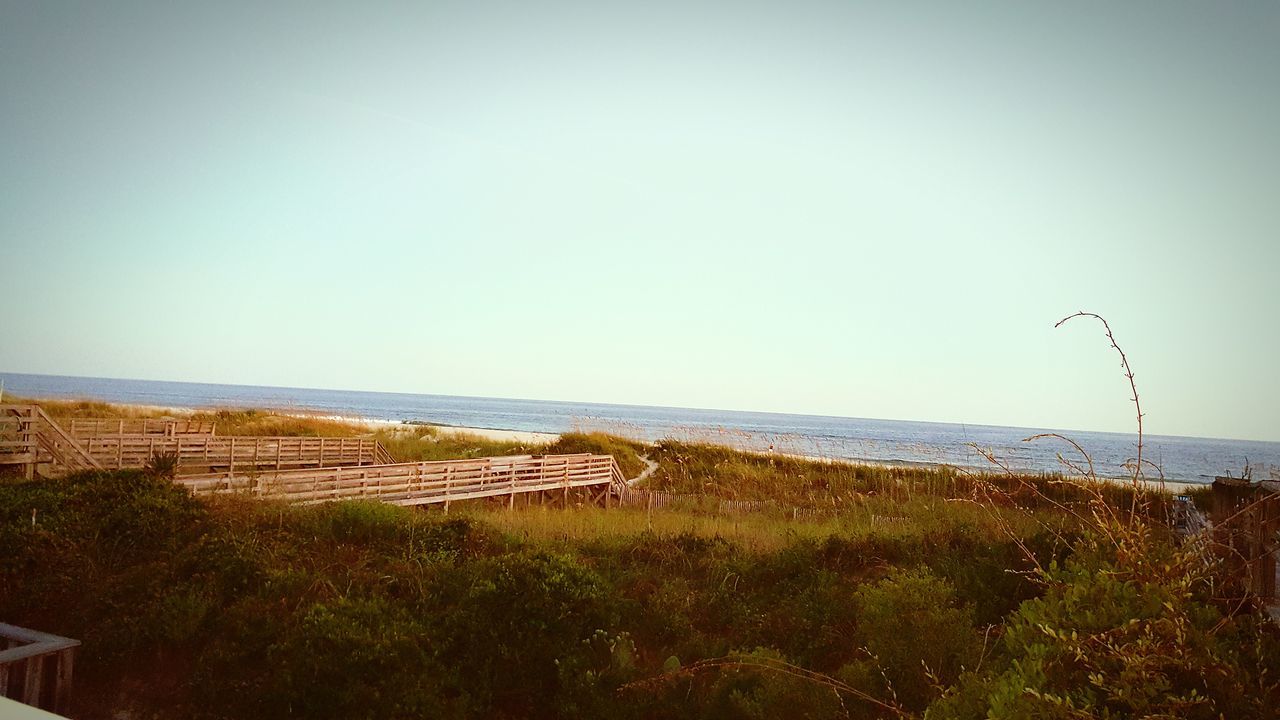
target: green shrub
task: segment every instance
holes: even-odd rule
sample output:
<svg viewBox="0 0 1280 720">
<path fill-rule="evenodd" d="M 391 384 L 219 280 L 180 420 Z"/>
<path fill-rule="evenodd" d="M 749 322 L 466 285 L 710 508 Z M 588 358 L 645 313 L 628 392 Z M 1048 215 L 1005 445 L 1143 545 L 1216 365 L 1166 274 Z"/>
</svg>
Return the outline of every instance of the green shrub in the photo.
<svg viewBox="0 0 1280 720">
<path fill-rule="evenodd" d="M 1121 718 L 1172 717 L 1184 718 L 1265 717 L 1280 697 L 1274 670 L 1280 666 L 1280 635 L 1252 612 L 1226 615 L 1215 604 L 1214 568 L 1199 545 L 1176 546 L 1138 525 L 1118 526 L 1110 537 L 1090 535 L 1081 550 L 1063 564 L 1050 566 L 1044 577 L 1049 586 L 1043 596 L 1024 602 L 1006 624 L 1004 639 L 1006 659 L 1002 670 L 970 675 L 927 715 L 937 720 L 994 717 L 1074 718 L 1103 716 Z"/>
<path fill-rule="evenodd" d="M 470 711 L 481 716 L 520 717 L 558 717 L 558 707 L 570 701 L 565 687 L 582 687 L 580 682 L 564 683 L 564 675 L 577 676 L 602 669 L 591 665 L 583 646 L 601 630 L 616 634 L 616 613 L 600 578 L 570 558 L 543 554 L 511 554 L 472 563 L 450 583 L 448 611 L 432 614 L 437 656 L 443 665 L 457 670 L 461 691 L 469 698 Z"/>
<path fill-rule="evenodd" d="M 637 478 L 643 471 L 645 466 L 639 455 L 640 444 L 615 436 L 596 432 L 594 433 L 565 433 L 556 441 L 544 448 L 546 454 L 565 454 L 586 453 L 612 455 L 618 463 L 621 471 L 627 479 Z"/>
<path fill-rule="evenodd" d="M 841 669 L 840 677 L 851 685 L 898 702 L 909 709 L 920 710 L 958 678 L 963 669 L 975 666 L 981 650 L 981 640 L 973 625 L 972 607 L 958 603 L 951 585 L 935 576 L 926 569 L 897 570 L 878 582 L 857 590 L 858 622 L 854 640 L 870 656 Z"/>
</svg>

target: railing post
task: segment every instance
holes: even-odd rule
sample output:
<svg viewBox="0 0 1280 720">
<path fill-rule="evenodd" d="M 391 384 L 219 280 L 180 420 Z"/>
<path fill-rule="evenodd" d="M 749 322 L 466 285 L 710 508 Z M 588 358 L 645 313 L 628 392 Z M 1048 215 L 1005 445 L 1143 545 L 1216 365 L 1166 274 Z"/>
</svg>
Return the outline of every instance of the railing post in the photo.
<svg viewBox="0 0 1280 720">
<path fill-rule="evenodd" d="M 43 676 L 43 664 L 44 656 L 38 655 L 25 659 L 26 673 L 22 702 L 28 705 L 39 707 L 40 694 Z"/>
<path fill-rule="evenodd" d="M 39 458 L 39 452 L 34 437 L 31 433 L 32 425 L 34 421 L 33 413 L 28 410 L 28 416 L 25 422 L 20 412 L 18 421 L 21 434 L 21 439 L 24 444 L 24 452 L 30 453 L 30 462 L 24 466 L 24 475 L 25 479 L 30 480 L 34 479 L 35 471 Z"/>
<path fill-rule="evenodd" d="M 54 689 L 53 708 L 55 713 L 64 714 L 68 711 L 70 692 L 72 681 L 75 648 L 68 648 L 57 654 L 57 663 Z"/>
</svg>

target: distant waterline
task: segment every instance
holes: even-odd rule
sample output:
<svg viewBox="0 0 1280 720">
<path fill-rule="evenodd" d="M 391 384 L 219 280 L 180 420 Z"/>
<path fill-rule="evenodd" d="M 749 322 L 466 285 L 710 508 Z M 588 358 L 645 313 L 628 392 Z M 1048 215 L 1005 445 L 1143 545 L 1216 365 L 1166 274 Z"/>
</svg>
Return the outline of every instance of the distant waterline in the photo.
<svg viewBox="0 0 1280 720">
<path fill-rule="evenodd" d="M 604 430 L 647 440 L 671 438 L 714 442 L 744 448 L 886 463 L 945 464 L 966 467 L 990 467 L 972 445 L 989 449 L 1014 470 L 1036 472 L 1064 471 L 1057 453 L 1079 460 L 1069 446 L 1052 438 L 1029 443 L 1021 440 L 1044 429 L 604 404 L 172 382 L 0 373 L 6 394 L 43 398 L 84 398 L 120 403 L 192 408 L 267 408 L 394 421 L 558 433 L 573 430 Z M 1147 435 L 1143 456 L 1160 466 L 1167 480 L 1204 483 L 1229 472 L 1238 475 L 1247 460 L 1263 478 L 1280 469 L 1280 443 Z M 1089 452 L 1099 475 L 1123 476 L 1123 462 L 1135 454 L 1135 434 L 1070 431 L 1065 433 Z"/>
</svg>

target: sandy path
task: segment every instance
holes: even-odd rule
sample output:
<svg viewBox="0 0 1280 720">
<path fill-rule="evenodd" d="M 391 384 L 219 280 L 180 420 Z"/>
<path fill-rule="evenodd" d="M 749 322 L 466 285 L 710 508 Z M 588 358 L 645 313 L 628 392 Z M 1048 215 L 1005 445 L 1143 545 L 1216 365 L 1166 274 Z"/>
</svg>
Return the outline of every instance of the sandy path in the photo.
<svg viewBox="0 0 1280 720">
<path fill-rule="evenodd" d="M 627 480 L 628 487 L 633 487 L 646 479 L 650 476 L 657 470 L 659 466 L 657 462 L 653 461 L 647 456 L 642 454 L 638 454 L 639 458 L 646 466 L 642 473 L 635 478 Z"/>
</svg>

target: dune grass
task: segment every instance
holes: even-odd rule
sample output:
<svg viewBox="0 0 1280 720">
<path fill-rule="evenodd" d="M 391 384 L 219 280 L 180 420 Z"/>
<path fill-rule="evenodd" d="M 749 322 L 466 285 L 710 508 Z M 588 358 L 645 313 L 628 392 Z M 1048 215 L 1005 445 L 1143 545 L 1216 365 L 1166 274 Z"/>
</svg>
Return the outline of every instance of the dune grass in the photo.
<svg viewBox="0 0 1280 720">
<path fill-rule="evenodd" d="M 696 505 L 667 507 L 657 511 L 631 507 L 607 509 L 586 505 L 565 509 L 517 504 L 513 511 L 480 504 L 464 507 L 461 515 L 479 520 L 524 542 L 570 547 L 582 543 L 616 543 L 646 533 L 658 535 L 684 535 L 709 540 L 722 540 L 749 552 L 771 553 L 799 540 L 822 541 L 832 537 L 865 538 L 873 535 L 886 538 L 915 539 L 970 533 L 999 540 L 1014 536 L 1030 536 L 1051 527 L 1057 532 L 1071 533 L 1072 521 L 1061 514 L 1045 512 L 1030 514 L 1006 508 L 996 508 L 922 495 L 904 502 L 887 498 L 873 498 L 841 508 L 837 513 L 794 517 L 784 509 L 744 512 L 718 512 L 713 509 L 699 510 Z"/>
</svg>

